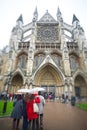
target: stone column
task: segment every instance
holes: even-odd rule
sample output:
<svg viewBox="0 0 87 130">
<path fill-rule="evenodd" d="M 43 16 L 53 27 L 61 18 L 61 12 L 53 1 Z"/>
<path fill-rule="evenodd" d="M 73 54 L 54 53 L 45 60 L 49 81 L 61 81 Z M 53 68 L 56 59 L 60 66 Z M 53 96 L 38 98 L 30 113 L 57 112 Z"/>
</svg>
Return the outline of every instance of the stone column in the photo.
<svg viewBox="0 0 87 130">
<path fill-rule="evenodd" d="M 6 84 L 5 86 L 5 90 L 7 93 L 8 89 L 8 84 Z"/>
<path fill-rule="evenodd" d="M 27 90 L 28 88 L 28 84 L 26 82 L 25 87 Z"/>
<path fill-rule="evenodd" d="M 33 88 L 33 84 L 31 83 L 30 82 L 29 89 L 32 89 Z"/>
<path fill-rule="evenodd" d="M 72 93 L 75 97 L 75 88 L 73 84 L 72 87 Z"/>
<path fill-rule="evenodd" d="M 69 85 L 65 84 L 65 92 L 68 92 L 68 86 Z"/>
</svg>

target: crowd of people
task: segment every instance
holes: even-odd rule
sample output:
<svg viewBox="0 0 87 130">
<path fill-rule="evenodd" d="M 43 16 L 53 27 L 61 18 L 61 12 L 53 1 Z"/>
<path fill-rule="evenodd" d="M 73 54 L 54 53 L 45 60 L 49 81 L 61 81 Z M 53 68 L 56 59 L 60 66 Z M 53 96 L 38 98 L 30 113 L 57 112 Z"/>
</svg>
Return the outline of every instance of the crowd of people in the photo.
<svg viewBox="0 0 87 130">
<path fill-rule="evenodd" d="M 13 99 L 13 110 L 11 114 L 11 118 L 13 119 L 12 126 L 12 130 L 18 130 L 19 128 L 20 119 L 23 118 L 22 129 L 23 130 L 42 130 L 43 128 L 43 114 L 45 101 L 55 101 L 55 99 L 57 99 L 55 96 L 55 93 L 49 92 L 51 93 L 44 92 L 43 94 L 40 90 L 38 93 L 28 93 L 21 95 L 23 94 L 19 94 L 17 95 L 13 94 L 13 96 L 11 93 L 8 99 L 12 101 Z M 58 97 L 58 98 L 58 102 L 65 103 L 69 103 L 67 102 L 71 101 L 71 105 L 74 106 L 75 106 L 76 100 L 75 96 L 72 95 L 70 100 L 68 94 L 63 94 Z M 34 112 L 33 105 L 34 107 L 34 103 L 36 103 L 38 107 L 39 111 L 38 112 Z M 3 97 L 8 97 L 6 96 L 5 96 Z"/>
<path fill-rule="evenodd" d="M 11 118 L 13 119 L 12 130 L 18 130 L 19 128 L 20 119 L 23 118 L 23 121 L 22 130 L 31 130 L 29 129 L 35 130 L 39 130 L 43 129 L 43 113 L 45 101 L 44 97 L 43 97 L 41 92 L 39 90 L 38 94 L 35 94 L 27 93 L 24 95 L 18 95 L 16 100 L 14 100 L 14 106 L 13 110 L 11 114 Z M 34 112 L 33 106 L 35 102 L 38 106 L 39 110 L 38 112 Z"/>
<path fill-rule="evenodd" d="M 76 97 L 73 95 L 72 94 L 70 98 L 69 95 L 68 95 L 63 94 L 58 97 L 58 102 L 64 103 L 68 104 L 67 103 L 71 102 L 71 105 L 74 106 L 75 106 L 76 102 Z"/>
</svg>

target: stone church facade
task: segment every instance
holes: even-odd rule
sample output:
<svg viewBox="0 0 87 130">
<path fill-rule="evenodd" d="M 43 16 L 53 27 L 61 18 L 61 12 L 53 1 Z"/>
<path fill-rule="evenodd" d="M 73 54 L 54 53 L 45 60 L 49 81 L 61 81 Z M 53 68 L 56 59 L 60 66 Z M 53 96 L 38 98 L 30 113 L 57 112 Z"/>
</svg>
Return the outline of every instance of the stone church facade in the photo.
<svg viewBox="0 0 87 130">
<path fill-rule="evenodd" d="M 60 9 L 58 7 L 57 14 L 57 20 L 54 19 L 48 11 L 43 15 L 41 19 L 38 20 L 38 14 L 37 7 L 34 12 L 32 21 L 28 24 L 24 26 L 23 21 L 22 15 L 17 19 L 16 24 L 13 28 L 11 34 L 8 47 L 3 50 L 0 54 L 0 91 L 6 91 L 9 93 L 15 93 L 18 89 L 23 88 L 33 88 L 37 86 L 40 87 L 44 87 L 46 90 L 46 92 L 53 92 L 57 96 L 64 93 L 65 94 L 70 94 L 68 95 L 74 94 L 78 97 L 83 97 L 87 96 L 87 43 L 84 31 L 82 27 L 81 26 L 79 21 L 75 15 L 73 15 L 72 21 L 72 25 L 70 25 L 64 22 Z"/>
</svg>

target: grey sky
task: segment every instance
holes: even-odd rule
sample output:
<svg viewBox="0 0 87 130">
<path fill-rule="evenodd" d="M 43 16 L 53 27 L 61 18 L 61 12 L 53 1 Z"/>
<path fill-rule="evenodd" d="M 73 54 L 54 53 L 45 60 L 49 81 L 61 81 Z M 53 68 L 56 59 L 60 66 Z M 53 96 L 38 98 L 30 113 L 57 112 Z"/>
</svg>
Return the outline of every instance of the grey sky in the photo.
<svg viewBox="0 0 87 130">
<path fill-rule="evenodd" d="M 59 6 L 60 10 L 61 11 L 64 22 L 69 23 L 67 24 L 72 24 L 72 20 L 73 14 L 75 14 L 79 20 L 81 25 L 85 31 L 86 39 L 87 37 L 87 15 L 86 17 L 87 9 L 87 0 L 0 0 L 0 49 L 1 49 L 6 45 L 8 45 L 11 33 L 12 28 L 16 25 L 16 21 L 17 19 L 22 13 L 23 17 L 24 24 L 26 24 L 32 21 L 33 15 L 33 13 L 36 7 L 37 6 L 39 18 L 41 18 L 46 11 L 47 9 L 51 15 L 56 19 L 56 15 L 58 6 Z"/>
</svg>

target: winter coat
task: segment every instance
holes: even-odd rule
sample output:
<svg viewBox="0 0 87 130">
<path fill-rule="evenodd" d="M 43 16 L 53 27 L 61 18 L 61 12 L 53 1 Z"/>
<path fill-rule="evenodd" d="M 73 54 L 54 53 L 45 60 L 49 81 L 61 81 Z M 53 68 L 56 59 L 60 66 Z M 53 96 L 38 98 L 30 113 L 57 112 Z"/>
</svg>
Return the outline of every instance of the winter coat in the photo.
<svg viewBox="0 0 87 130">
<path fill-rule="evenodd" d="M 17 100 L 15 103 L 15 105 L 11 114 L 11 118 L 18 119 L 22 118 L 23 107 L 23 103 L 22 100 Z"/>
<path fill-rule="evenodd" d="M 40 98 L 39 97 L 37 98 L 33 99 L 35 100 L 26 101 L 26 106 L 27 116 L 28 120 L 30 120 L 38 118 L 38 114 L 33 111 L 33 107 L 34 101 L 36 103 L 40 103 Z"/>
</svg>

